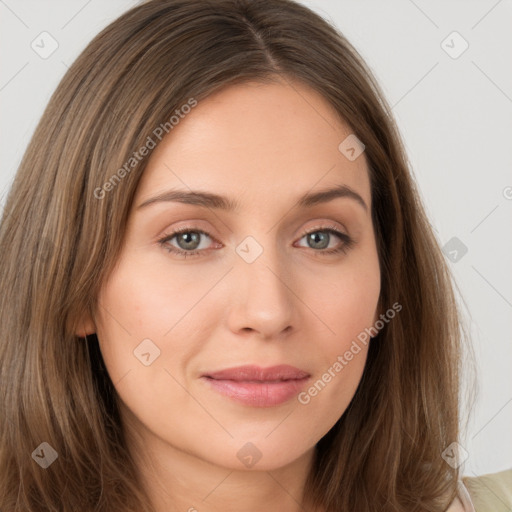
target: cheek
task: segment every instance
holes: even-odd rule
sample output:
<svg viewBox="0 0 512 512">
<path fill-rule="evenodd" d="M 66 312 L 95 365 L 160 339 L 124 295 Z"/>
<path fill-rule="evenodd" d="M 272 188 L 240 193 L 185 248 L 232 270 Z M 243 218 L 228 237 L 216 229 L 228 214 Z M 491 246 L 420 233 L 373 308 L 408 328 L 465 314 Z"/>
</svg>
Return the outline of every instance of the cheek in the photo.
<svg viewBox="0 0 512 512">
<path fill-rule="evenodd" d="M 366 287 L 359 283 L 353 282 L 361 285 L 334 292 L 330 295 L 330 300 L 317 305 L 323 314 L 322 318 L 329 324 L 330 330 L 325 334 L 316 338 L 318 344 L 311 353 L 311 359 L 315 359 L 316 371 L 310 385 L 296 397 L 301 411 L 297 413 L 302 420 L 304 433 L 312 443 L 316 442 L 330 430 L 344 413 L 352 400 L 359 384 L 365 367 L 369 345 L 372 341 L 367 330 L 374 324 L 379 293 L 379 288 L 373 284 Z"/>
<path fill-rule="evenodd" d="M 374 325 L 378 317 L 378 303 L 380 295 L 380 269 L 377 254 L 371 251 L 369 257 L 358 259 L 353 259 L 350 265 L 343 267 L 334 275 L 321 279 L 322 287 L 321 295 L 317 285 L 316 292 L 310 296 L 311 307 L 323 321 L 328 333 L 323 339 L 323 353 L 327 354 L 332 361 L 332 354 L 349 349 L 351 342 L 359 336 L 360 341 L 364 339 L 365 330 Z"/>
<path fill-rule="evenodd" d="M 304 432 L 309 432 L 312 440 L 316 442 L 329 431 L 344 413 L 352 399 L 360 382 L 366 361 L 368 345 L 361 344 L 353 346 L 346 351 L 333 352 L 329 365 L 324 366 L 311 382 L 309 386 L 296 397 L 302 411 L 298 413 L 304 420 Z"/>
<path fill-rule="evenodd" d="M 374 327 L 378 318 L 378 302 L 380 294 L 380 270 L 376 253 L 373 256 L 341 270 L 334 281 L 323 280 L 323 293 L 306 295 L 310 307 L 321 320 L 323 335 L 315 336 L 316 344 L 314 352 L 317 371 L 311 384 L 297 399 L 306 412 L 307 421 L 312 422 L 325 433 L 329 430 L 345 411 L 353 397 L 358 386 L 366 363 L 369 343 L 375 334 Z"/>
<path fill-rule="evenodd" d="M 134 375 L 143 367 L 142 386 L 151 385 L 151 374 L 166 368 L 173 372 L 181 373 L 189 360 L 202 349 L 198 333 L 213 320 L 219 319 L 218 306 L 205 296 L 218 280 L 218 275 L 211 272 L 202 276 L 196 270 L 182 266 L 169 273 L 169 265 L 150 265 L 141 258 L 123 258 L 101 291 L 96 322 L 97 332 L 103 357 L 113 383 L 129 372 Z"/>
<path fill-rule="evenodd" d="M 165 279 L 162 269 L 125 258 L 118 266 L 100 293 L 97 320 L 97 334 L 104 362 L 122 404 L 151 429 L 158 429 L 161 424 L 167 427 L 173 438 L 180 439 L 180 429 L 171 428 L 168 415 L 179 408 L 185 416 L 192 415 L 189 397 L 181 385 L 185 380 L 184 370 L 189 362 L 200 350 L 201 344 L 190 339 L 193 332 L 195 340 L 199 324 L 197 313 L 199 309 L 194 307 L 211 285 L 203 281 L 198 285 L 192 276 L 187 278 L 177 272 Z"/>
<path fill-rule="evenodd" d="M 183 302 L 183 292 L 186 288 L 185 283 L 177 278 L 177 273 L 171 274 L 165 273 L 161 267 L 153 265 L 141 258 L 126 255 L 120 262 L 101 291 L 99 298 L 100 307 L 99 314 L 101 327 L 110 334 L 116 332 L 121 334 L 120 338 L 124 339 L 128 336 L 133 343 L 140 338 L 160 338 L 171 329 L 182 308 Z M 105 336 L 112 342 L 116 342 L 118 336 Z"/>
</svg>

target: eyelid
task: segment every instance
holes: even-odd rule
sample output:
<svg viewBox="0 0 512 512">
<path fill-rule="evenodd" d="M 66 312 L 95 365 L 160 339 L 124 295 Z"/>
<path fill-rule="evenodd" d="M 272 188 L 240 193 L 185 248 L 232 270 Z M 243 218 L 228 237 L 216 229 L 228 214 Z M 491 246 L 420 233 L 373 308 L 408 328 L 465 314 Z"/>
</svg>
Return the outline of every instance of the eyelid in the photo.
<svg viewBox="0 0 512 512">
<path fill-rule="evenodd" d="M 332 224 L 328 225 L 324 224 L 319 224 L 312 227 L 303 230 L 301 236 L 300 234 L 300 238 L 311 233 L 318 231 L 334 231 L 337 233 L 344 234 L 348 237 L 348 234 L 344 228 L 340 228 L 340 227 Z"/>
<path fill-rule="evenodd" d="M 323 231 L 334 235 L 341 241 L 341 245 L 335 248 L 318 250 L 312 248 L 308 248 L 318 256 L 327 256 L 339 253 L 346 253 L 357 241 L 347 233 L 344 227 L 340 229 L 337 225 L 331 225 L 319 224 L 304 230 L 298 239 L 299 241 L 306 236 L 313 233 Z M 224 245 L 206 231 L 191 225 L 176 228 L 168 234 L 164 234 L 157 242 L 159 244 L 170 253 L 183 258 L 192 257 L 198 257 L 203 256 L 213 250 L 212 248 L 186 251 L 172 245 L 166 246 L 167 243 L 181 233 L 188 232 L 198 233 L 204 235 L 223 246 Z"/>
<path fill-rule="evenodd" d="M 164 233 L 157 241 L 157 243 L 164 243 L 174 238 L 178 235 L 182 233 L 192 232 L 197 233 L 204 235 L 220 244 L 216 238 L 206 231 L 202 229 L 196 227 L 190 226 L 184 226 L 186 227 L 181 227 L 173 229 L 170 233 L 166 234 Z M 207 250 L 203 249 L 198 252 L 204 252 Z M 191 253 L 194 251 L 186 251 Z"/>
</svg>

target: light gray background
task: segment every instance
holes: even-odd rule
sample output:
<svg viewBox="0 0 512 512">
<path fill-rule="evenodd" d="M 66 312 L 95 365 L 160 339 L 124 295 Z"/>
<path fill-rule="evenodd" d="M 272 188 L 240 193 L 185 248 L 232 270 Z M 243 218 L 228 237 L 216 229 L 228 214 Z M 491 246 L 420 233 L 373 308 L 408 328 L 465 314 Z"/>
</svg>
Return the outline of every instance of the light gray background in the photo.
<svg viewBox="0 0 512 512">
<path fill-rule="evenodd" d="M 512 214 L 512 2 L 508 0 L 454 1 L 400 0 L 376 1 L 311 0 L 302 2 L 333 22 L 357 48 L 376 75 L 394 112 L 429 215 L 442 246 L 455 236 L 459 246 L 447 247 L 447 256 L 458 260 L 449 262 L 461 293 L 460 302 L 466 304 L 467 325 L 472 337 L 478 371 L 479 395 L 467 432 L 461 443 L 468 457 L 464 464 L 464 475 L 489 473 L 512 467 L 512 344 Z M 0 206 L 31 135 L 51 94 L 68 67 L 90 40 L 105 26 L 138 2 L 134 0 L 0 0 L 0 116 L 1 137 Z M 30 47 L 33 41 L 41 46 L 40 34 L 45 30 L 59 43 L 56 51 L 45 60 Z M 470 45 L 458 58 L 451 58 L 462 49 L 464 42 L 455 31 Z M 467 247 L 467 253 L 462 255 L 460 243 Z"/>
</svg>

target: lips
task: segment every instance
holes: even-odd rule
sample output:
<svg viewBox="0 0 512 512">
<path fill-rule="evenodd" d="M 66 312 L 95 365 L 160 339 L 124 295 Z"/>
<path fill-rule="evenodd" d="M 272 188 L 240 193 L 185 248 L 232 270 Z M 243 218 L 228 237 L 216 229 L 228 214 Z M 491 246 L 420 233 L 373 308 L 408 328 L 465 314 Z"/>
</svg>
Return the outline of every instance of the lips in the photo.
<svg viewBox="0 0 512 512">
<path fill-rule="evenodd" d="M 269 407 L 279 405 L 286 402 L 299 393 L 309 379 L 310 374 L 304 371 L 288 365 L 282 365 L 266 368 L 251 365 L 247 365 L 204 374 L 201 379 L 213 390 L 235 401 L 254 407 Z"/>
<path fill-rule="evenodd" d="M 261 368 L 257 366 L 247 365 L 206 374 L 205 376 L 217 380 L 230 380 L 238 382 L 243 381 L 249 381 L 264 382 L 290 380 L 297 380 L 310 376 L 307 372 L 298 369 L 292 366 L 286 365 L 282 365 L 265 368 Z"/>
</svg>

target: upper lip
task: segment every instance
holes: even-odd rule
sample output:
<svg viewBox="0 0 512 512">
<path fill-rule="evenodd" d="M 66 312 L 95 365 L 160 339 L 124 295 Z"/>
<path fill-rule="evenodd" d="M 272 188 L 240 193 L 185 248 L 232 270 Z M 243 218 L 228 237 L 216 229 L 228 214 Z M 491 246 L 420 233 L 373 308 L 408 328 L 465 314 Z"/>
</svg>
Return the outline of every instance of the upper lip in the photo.
<svg viewBox="0 0 512 512">
<path fill-rule="evenodd" d="M 218 380 L 249 381 L 261 381 L 261 382 L 302 379 L 310 376 L 310 374 L 293 366 L 287 365 L 281 365 L 264 368 L 253 365 L 246 365 L 235 367 L 205 374 L 202 376 Z"/>
</svg>

